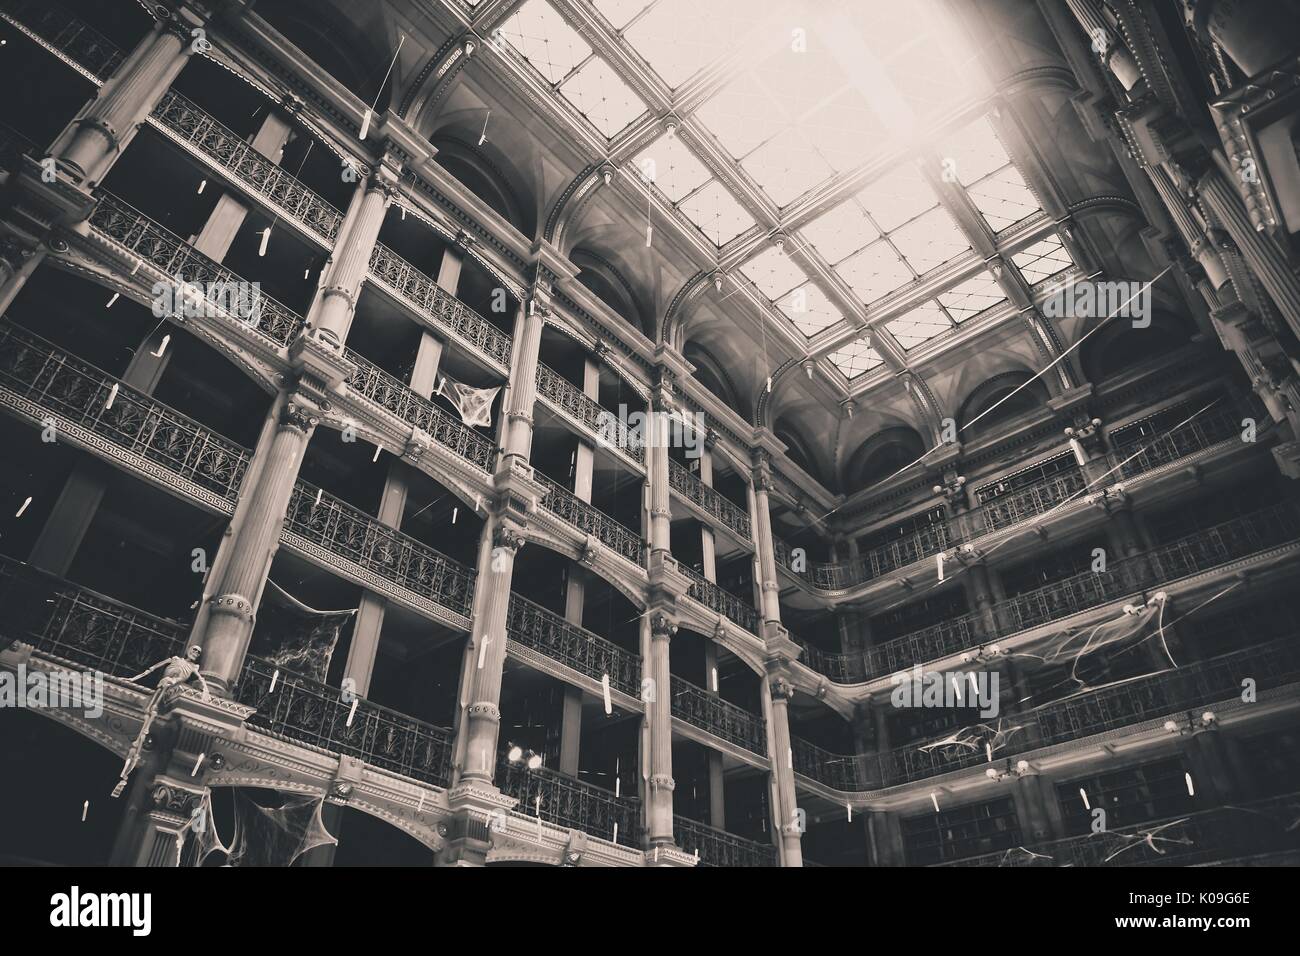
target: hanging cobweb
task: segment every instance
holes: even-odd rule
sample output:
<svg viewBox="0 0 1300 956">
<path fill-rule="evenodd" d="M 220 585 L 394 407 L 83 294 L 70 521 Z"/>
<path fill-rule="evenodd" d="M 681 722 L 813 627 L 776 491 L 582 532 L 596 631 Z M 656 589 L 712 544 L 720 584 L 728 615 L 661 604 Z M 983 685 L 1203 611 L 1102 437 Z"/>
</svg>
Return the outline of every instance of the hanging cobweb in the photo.
<svg viewBox="0 0 1300 956">
<path fill-rule="evenodd" d="M 229 853 L 229 865 L 233 867 L 289 867 L 304 853 L 318 846 L 338 844 L 337 838 L 328 831 L 320 814 L 324 801 L 323 795 L 281 794 L 283 801 L 279 808 L 269 808 L 259 805 L 243 789 L 235 789 L 235 833 Z"/>
<path fill-rule="evenodd" d="M 264 659 L 275 667 L 324 683 L 328 674 L 331 660 L 342 628 L 356 611 L 318 611 L 295 599 L 269 578 L 259 609 L 250 649 L 251 653 Z"/>
<path fill-rule="evenodd" d="M 465 424 L 471 426 L 490 426 L 492 422 L 491 405 L 502 386 L 487 388 L 477 388 L 454 381 L 444 374 L 439 381 L 435 394 L 444 397 L 453 404 Z"/>
</svg>

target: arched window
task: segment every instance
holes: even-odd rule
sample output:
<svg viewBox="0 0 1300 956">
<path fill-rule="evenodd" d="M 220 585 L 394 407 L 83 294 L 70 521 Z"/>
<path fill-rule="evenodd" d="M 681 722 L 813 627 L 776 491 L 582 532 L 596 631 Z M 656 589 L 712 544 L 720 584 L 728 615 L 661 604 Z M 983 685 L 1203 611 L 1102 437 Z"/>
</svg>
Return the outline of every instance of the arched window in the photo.
<svg viewBox="0 0 1300 956">
<path fill-rule="evenodd" d="M 437 151 L 435 160 L 474 195 L 481 200 L 524 235 L 532 236 L 534 224 L 504 171 L 483 151 L 450 134 L 434 134 L 430 141 Z"/>
<path fill-rule="evenodd" d="M 883 430 L 862 444 L 850 459 L 846 469 L 845 493 L 851 494 L 877 483 L 891 476 L 900 469 L 920 458 L 926 449 L 924 441 L 914 429 L 904 426 L 897 426 Z"/>
<path fill-rule="evenodd" d="M 976 388 L 966 400 L 959 413 L 958 419 L 961 436 L 966 441 L 998 431 L 1035 413 L 1045 404 L 1049 397 L 1046 386 L 1038 379 L 1027 385 L 1033 374 L 1024 370 L 1004 373 L 993 377 Z"/>
</svg>

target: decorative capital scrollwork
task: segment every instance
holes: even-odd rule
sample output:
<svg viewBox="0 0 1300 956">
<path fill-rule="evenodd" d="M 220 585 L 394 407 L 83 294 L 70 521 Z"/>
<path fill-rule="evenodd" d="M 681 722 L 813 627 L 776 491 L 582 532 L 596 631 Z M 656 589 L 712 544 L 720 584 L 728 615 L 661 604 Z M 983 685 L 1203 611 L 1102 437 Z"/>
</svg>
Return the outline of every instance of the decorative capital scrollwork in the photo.
<svg viewBox="0 0 1300 956">
<path fill-rule="evenodd" d="M 493 542 L 494 548 L 505 548 L 516 553 L 525 544 L 525 539 L 519 530 L 506 525 L 500 525 L 493 531 Z"/>
<path fill-rule="evenodd" d="M 651 630 L 652 638 L 667 640 L 671 640 L 678 630 L 678 625 L 663 613 L 655 613 L 651 619 Z"/>
<path fill-rule="evenodd" d="M 319 410 L 294 396 L 288 399 L 281 410 L 279 418 L 279 430 L 294 430 L 306 435 L 320 422 Z"/>
<path fill-rule="evenodd" d="M 793 696 L 795 692 L 794 686 L 788 679 L 783 676 L 777 676 L 770 679 L 769 683 L 769 687 L 773 701 L 789 701 Z"/>
</svg>

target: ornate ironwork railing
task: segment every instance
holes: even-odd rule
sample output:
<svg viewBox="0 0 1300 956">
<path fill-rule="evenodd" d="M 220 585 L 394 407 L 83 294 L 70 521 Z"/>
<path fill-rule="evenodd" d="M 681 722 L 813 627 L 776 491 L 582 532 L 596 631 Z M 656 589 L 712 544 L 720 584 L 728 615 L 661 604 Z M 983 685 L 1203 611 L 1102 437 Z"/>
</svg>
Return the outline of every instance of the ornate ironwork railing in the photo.
<svg viewBox="0 0 1300 956">
<path fill-rule="evenodd" d="M 434 280 L 382 243 L 377 243 L 369 261 L 370 274 L 377 280 L 383 283 L 460 341 L 470 344 L 503 366 L 509 368 L 512 344 L 511 338 L 440 286 Z"/>
<path fill-rule="evenodd" d="M 538 363 L 536 382 L 537 394 L 549 400 L 572 418 L 585 426 L 606 442 L 610 442 L 611 438 L 618 448 L 637 462 L 644 464 L 645 444 L 614 414 L 589 397 L 558 373 L 543 364 Z"/>
<path fill-rule="evenodd" d="M 803 648 L 798 660 L 811 669 L 837 683 L 858 683 L 867 679 L 867 673 L 863 654 L 845 654 L 825 651 L 791 633 L 791 638 Z"/>
<path fill-rule="evenodd" d="M 182 654 L 188 628 L 179 622 L 155 616 L 8 557 L 0 556 L 0 633 L 6 645 L 14 640 L 30 644 L 42 653 L 121 678 L 134 677 L 160 661 Z"/>
<path fill-rule="evenodd" d="M 376 518 L 305 482 L 298 480 L 291 495 L 285 519 L 286 529 L 376 574 L 459 614 L 470 616 L 475 582 L 473 571 L 413 538 L 385 525 Z"/>
<path fill-rule="evenodd" d="M 502 757 L 497 766 L 497 782 L 502 793 L 515 797 L 520 801 L 514 812 L 536 817 L 561 826 L 576 828 L 590 835 L 631 847 L 639 847 L 641 843 L 640 802 L 636 797 L 616 797 L 614 793 L 545 768 L 533 770 L 511 764 Z"/>
<path fill-rule="evenodd" d="M 236 701 L 257 708 L 247 724 L 332 753 L 354 756 L 380 768 L 441 787 L 449 786 L 453 744 L 452 732 L 374 703 L 364 697 L 345 697 L 341 690 L 288 671 L 278 670 L 272 663 L 250 655 L 246 659 L 235 690 Z"/>
<path fill-rule="evenodd" d="M 778 861 L 776 847 L 756 842 L 681 816 L 674 815 L 674 835 L 678 847 L 685 852 L 698 854 L 699 866 L 722 867 L 776 867 Z"/>
<path fill-rule="evenodd" d="M 0 5 L 0 16 L 21 29 L 37 37 L 70 61 L 80 70 L 102 82 L 114 72 L 124 59 L 124 53 L 102 34 L 92 28 L 58 5 L 41 0 L 5 0 Z"/>
<path fill-rule="evenodd" d="M 1159 437 L 1116 448 L 1107 455 L 1117 480 L 1128 479 L 1218 444 L 1240 434 L 1242 416 L 1247 410 L 1233 406 L 1208 409 L 1200 415 Z"/>
<path fill-rule="evenodd" d="M 679 568 L 692 582 L 688 590 L 688 595 L 710 609 L 726 617 L 733 622 L 751 632 L 757 634 L 758 630 L 758 613 L 754 607 L 743 599 L 725 590 L 688 567 L 679 564 Z"/>
<path fill-rule="evenodd" d="M 857 565 L 850 563 L 841 564 L 816 561 L 807 557 L 806 550 L 798 549 L 773 534 L 774 555 L 776 563 L 802 578 L 815 588 L 825 590 L 837 590 L 849 587 L 859 582 L 860 573 Z"/>
<path fill-rule="evenodd" d="M 506 630 L 509 638 L 598 681 L 608 674 L 611 687 L 634 697 L 640 694 L 640 656 L 628 652 L 609 641 L 512 592 L 507 614 Z"/>
<path fill-rule="evenodd" d="M 535 478 L 546 488 L 546 494 L 539 504 L 562 520 L 595 538 L 627 560 L 635 564 L 641 564 L 644 544 L 639 535 L 587 502 L 585 502 L 538 471 L 534 471 Z"/>
<path fill-rule="evenodd" d="M 948 619 L 869 648 L 865 652 L 867 679 L 886 675 L 978 645 L 987 637 L 980 615 L 972 612 Z"/>
<path fill-rule="evenodd" d="M 672 715 L 761 757 L 767 755 L 765 722 L 762 718 L 745 710 L 674 675 L 671 680 Z"/>
<path fill-rule="evenodd" d="M 670 487 L 720 522 L 746 541 L 751 540 L 752 531 L 749 515 L 714 489 L 706 485 L 678 463 L 670 459 L 669 464 Z"/>
<path fill-rule="evenodd" d="M 91 226 L 107 238 L 146 261 L 179 283 L 192 283 L 199 292 L 205 292 L 204 284 L 213 282 L 252 289 L 251 285 L 225 267 L 215 262 L 145 215 L 111 194 L 102 191 L 89 221 Z M 303 325 L 303 318 L 264 293 L 257 293 L 256 306 L 249 317 L 230 315 L 230 319 L 248 328 L 254 328 L 278 344 L 286 347 Z M 203 298 L 216 314 L 224 314 L 222 304 Z"/>
<path fill-rule="evenodd" d="M 178 138 L 211 159 L 238 181 L 289 218 L 295 220 L 329 243 L 336 240 L 344 218 L 341 212 L 277 164 L 255 150 L 249 142 L 175 90 L 168 90 L 152 113 L 154 119 Z"/>
<path fill-rule="evenodd" d="M 1047 478 L 992 499 L 956 518 L 955 522 L 961 529 L 960 539 L 964 541 L 1014 525 L 1046 513 L 1082 491 L 1087 483 L 1083 472 L 1076 468 Z"/>
<path fill-rule="evenodd" d="M 1291 639 L 1283 639 L 1045 704 L 1033 710 L 1006 718 L 1001 739 L 988 741 L 995 760 L 1200 707 L 1239 695 L 1243 678 L 1252 678 L 1260 690 L 1280 686 L 1300 679 L 1300 650 Z M 920 742 L 878 755 L 882 784 L 890 786 L 989 762 L 986 747 L 947 746 L 922 750 Z"/>
<path fill-rule="evenodd" d="M 429 400 L 412 391 L 408 386 L 353 350 L 344 348 L 344 357 L 356 367 L 346 380 L 350 391 L 367 399 L 404 421 L 425 431 L 436 442 L 482 470 L 490 473 L 495 464 L 496 448 L 492 440 L 464 424 Z"/>
<path fill-rule="evenodd" d="M 792 760 L 795 772 L 840 791 L 863 791 L 878 785 L 878 781 L 870 779 L 869 770 L 872 760 L 857 754 L 845 755 L 830 752 L 802 738 L 791 735 Z"/>
<path fill-rule="evenodd" d="M 165 467 L 169 472 L 195 483 L 227 501 L 234 501 L 250 457 L 249 452 L 198 422 L 121 383 L 99 369 L 61 351 L 51 343 L 6 320 L 0 323 L 0 386 L 37 405 L 91 431 L 124 450 Z"/>
<path fill-rule="evenodd" d="M 1182 866 L 1222 862 L 1252 856 L 1300 850 L 1300 828 L 1295 827 L 1296 809 L 1300 794 L 1292 793 L 1235 806 L 1226 806 L 1175 817 L 1161 818 L 1138 824 L 951 861 L 938 865 L 949 867 Z M 1150 843 L 1146 836 L 1155 833 Z"/>
</svg>

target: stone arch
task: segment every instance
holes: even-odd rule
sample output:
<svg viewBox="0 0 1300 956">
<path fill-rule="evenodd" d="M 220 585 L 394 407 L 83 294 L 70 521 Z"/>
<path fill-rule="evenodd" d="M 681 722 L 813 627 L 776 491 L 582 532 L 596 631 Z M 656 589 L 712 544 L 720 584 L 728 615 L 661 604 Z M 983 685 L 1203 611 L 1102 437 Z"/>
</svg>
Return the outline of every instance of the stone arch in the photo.
<svg viewBox="0 0 1300 956">
<path fill-rule="evenodd" d="M 1118 317 L 1111 320 L 1089 337 L 1080 348 L 1080 364 L 1088 381 L 1098 383 L 1177 350 L 1189 343 L 1197 330 L 1187 320 L 1175 313 L 1161 310 L 1152 313 L 1148 327 L 1135 327 L 1133 319 Z"/>
<path fill-rule="evenodd" d="M 883 429 L 861 444 L 848 460 L 844 469 L 844 489 L 847 494 L 852 494 L 889 477 L 901 468 L 921 457 L 928 447 L 922 435 L 911 426 L 897 425 Z"/>
<path fill-rule="evenodd" d="M 683 357 L 695 367 L 693 375 L 696 381 L 728 407 L 747 420 L 749 417 L 741 394 L 725 367 L 716 358 L 709 349 L 696 341 L 687 342 L 682 351 Z"/>
<path fill-rule="evenodd" d="M 1019 369 L 1004 372 L 989 378 L 971 391 L 961 405 L 957 417 L 958 427 L 963 440 L 990 433 L 1021 415 L 1032 412 L 1046 404 L 1050 396 L 1047 386 L 1027 370 Z"/>
<path fill-rule="evenodd" d="M 574 279 L 617 314 L 647 336 L 652 335 L 654 330 L 648 314 L 634 288 L 620 269 L 606 258 L 588 247 L 580 247 L 570 251 L 569 258 L 577 268 Z"/>
<path fill-rule="evenodd" d="M 525 236 L 533 235 L 536 227 L 534 203 L 524 200 L 527 191 L 524 179 L 490 139 L 481 146 L 472 143 L 472 131 L 459 128 L 460 124 L 451 124 L 430 135 L 429 141 L 437 149 L 434 160 L 466 188 Z"/>
</svg>

